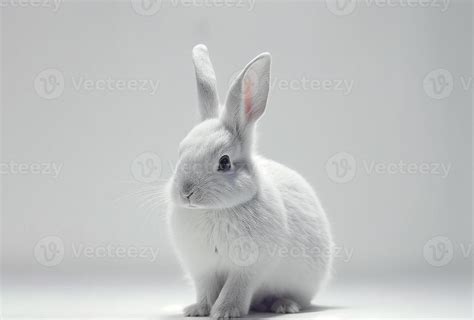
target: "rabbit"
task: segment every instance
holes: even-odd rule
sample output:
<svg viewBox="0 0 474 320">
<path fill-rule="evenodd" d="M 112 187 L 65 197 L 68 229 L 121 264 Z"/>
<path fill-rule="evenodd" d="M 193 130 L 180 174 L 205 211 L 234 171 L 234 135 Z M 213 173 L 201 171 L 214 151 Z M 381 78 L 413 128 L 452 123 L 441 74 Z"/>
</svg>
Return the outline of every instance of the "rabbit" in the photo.
<svg viewBox="0 0 474 320">
<path fill-rule="evenodd" d="M 184 308 L 184 316 L 207 316 L 224 319 L 245 316 L 250 310 L 278 313 L 295 313 L 308 306 L 318 290 L 326 284 L 331 274 L 333 255 L 333 243 L 328 219 L 313 189 L 303 177 L 291 169 L 257 154 L 255 144 L 255 125 L 265 111 L 270 85 L 271 54 L 261 53 L 249 63 L 232 83 L 224 105 L 219 105 L 215 75 L 206 46 L 201 44 L 194 47 L 192 53 L 197 83 L 198 101 L 201 122 L 194 127 L 179 145 L 179 154 L 176 167 L 166 187 L 169 198 L 168 219 L 170 235 L 179 260 L 187 274 L 193 282 L 196 292 L 196 303 Z"/>
</svg>

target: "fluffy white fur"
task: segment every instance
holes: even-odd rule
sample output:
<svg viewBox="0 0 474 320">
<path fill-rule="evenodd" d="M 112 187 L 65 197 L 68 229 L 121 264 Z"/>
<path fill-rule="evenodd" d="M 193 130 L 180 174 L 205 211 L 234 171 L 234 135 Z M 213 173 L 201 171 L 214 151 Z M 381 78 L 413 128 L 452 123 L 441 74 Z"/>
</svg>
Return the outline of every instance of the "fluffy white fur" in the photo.
<svg viewBox="0 0 474 320">
<path fill-rule="evenodd" d="M 168 184 L 168 191 L 172 200 L 169 209 L 169 223 L 172 238 L 183 266 L 194 282 L 198 300 L 183 311 L 188 316 L 211 316 L 215 318 L 226 318 L 244 316 L 252 309 L 279 313 L 296 312 L 309 305 L 313 297 L 329 277 L 332 260 L 333 245 L 328 220 L 311 186 L 296 172 L 280 164 L 257 155 L 253 145 L 255 124 L 265 110 L 269 89 L 271 56 L 264 52 L 249 63 L 231 86 L 225 104 L 219 108 L 214 72 L 205 45 L 198 45 L 193 50 L 193 59 L 196 71 L 201 121 L 185 138 L 180 145 L 178 163 L 174 174 Z M 228 155 L 231 161 L 231 170 L 224 172 L 218 170 L 219 159 L 224 155 Z"/>
</svg>

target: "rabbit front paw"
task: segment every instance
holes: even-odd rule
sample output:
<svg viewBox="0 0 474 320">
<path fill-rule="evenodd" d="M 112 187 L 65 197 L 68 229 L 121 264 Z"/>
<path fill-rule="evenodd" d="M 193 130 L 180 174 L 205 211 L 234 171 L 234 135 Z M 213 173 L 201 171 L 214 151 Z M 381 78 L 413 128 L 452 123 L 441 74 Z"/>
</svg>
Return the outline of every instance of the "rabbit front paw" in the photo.
<svg viewBox="0 0 474 320">
<path fill-rule="evenodd" d="M 214 319 L 223 319 L 238 318 L 242 316 L 241 312 L 237 306 L 230 305 L 220 306 L 216 306 L 216 305 L 212 308 L 211 313 L 211 317 Z"/>
<path fill-rule="evenodd" d="M 209 316 L 210 312 L 210 309 L 207 303 L 196 303 L 186 307 L 183 312 L 184 316 L 191 317 Z"/>
</svg>

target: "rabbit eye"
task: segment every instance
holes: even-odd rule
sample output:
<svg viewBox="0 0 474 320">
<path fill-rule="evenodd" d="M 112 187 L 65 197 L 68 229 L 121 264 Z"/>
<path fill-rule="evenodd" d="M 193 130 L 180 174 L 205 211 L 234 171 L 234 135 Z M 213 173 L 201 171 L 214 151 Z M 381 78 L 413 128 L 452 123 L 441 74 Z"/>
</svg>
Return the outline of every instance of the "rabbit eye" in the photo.
<svg viewBox="0 0 474 320">
<path fill-rule="evenodd" d="M 227 171 L 231 168 L 231 164 L 230 159 L 228 155 L 223 155 L 219 160 L 219 164 L 218 171 Z"/>
</svg>

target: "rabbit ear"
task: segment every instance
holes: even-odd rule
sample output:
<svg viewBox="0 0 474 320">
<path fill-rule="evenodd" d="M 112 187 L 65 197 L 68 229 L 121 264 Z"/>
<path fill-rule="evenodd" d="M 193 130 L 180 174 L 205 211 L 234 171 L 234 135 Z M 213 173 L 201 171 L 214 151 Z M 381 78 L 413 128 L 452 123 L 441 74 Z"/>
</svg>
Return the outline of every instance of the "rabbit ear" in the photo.
<svg viewBox="0 0 474 320">
<path fill-rule="evenodd" d="M 208 51 L 206 46 L 202 44 L 198 44 L 193 49 L 192 53 L 195 70 L 197 85 L 199 104 L 199 111 L 203 120 L 211 118 L 217 117 L 219 104 L 216 83 L 216 76 L 211 62 L 209 56 Z"/>
<path fill-rule="evenodd" d="M 226 101 L 225 109 L 222 116 L 225 124 L 229 127 L 235 130 L 238 135 L 246 135 L 250 130 L 255 122 L 261 117 L 265 110 L 270 86 L 270 75 L 271 55 L 268 53 L 262 53 L 252 60 L 244 69 L 234 81 L 229 91 Z"/>
</svg>

